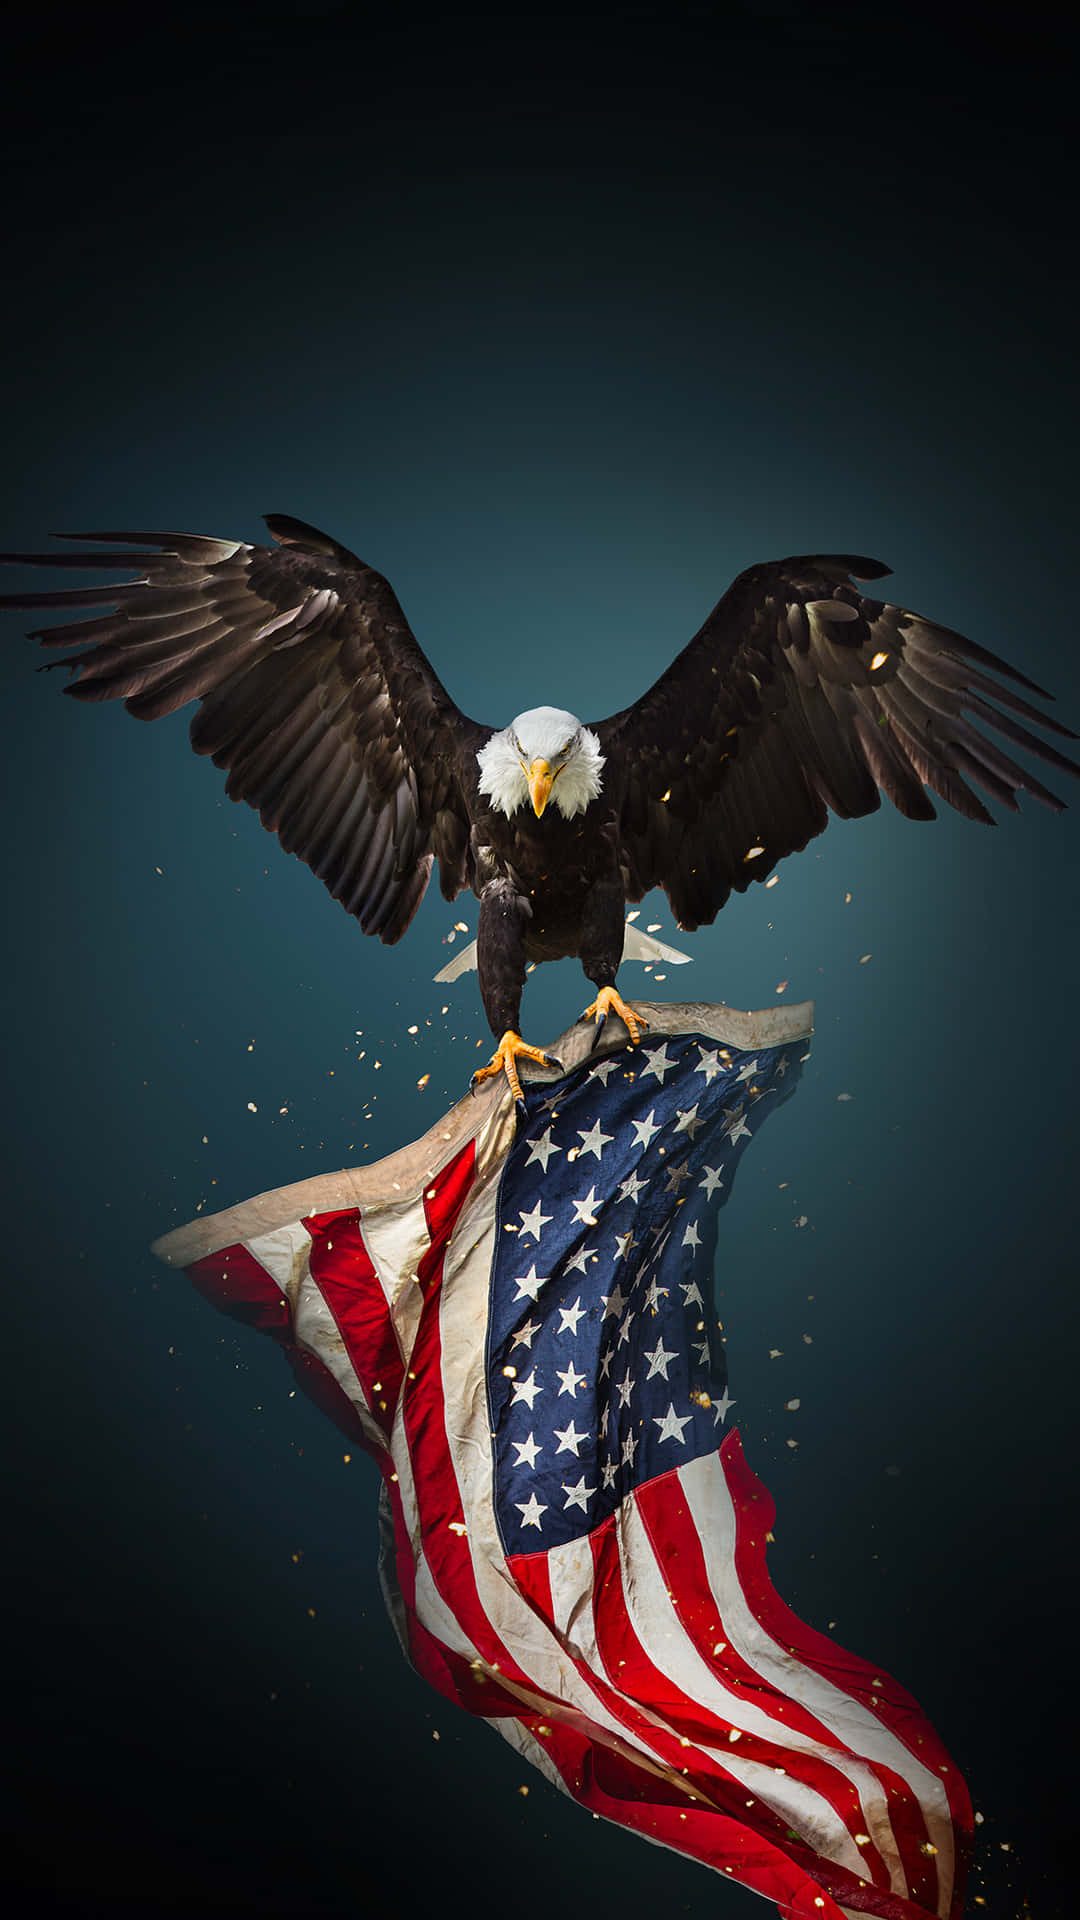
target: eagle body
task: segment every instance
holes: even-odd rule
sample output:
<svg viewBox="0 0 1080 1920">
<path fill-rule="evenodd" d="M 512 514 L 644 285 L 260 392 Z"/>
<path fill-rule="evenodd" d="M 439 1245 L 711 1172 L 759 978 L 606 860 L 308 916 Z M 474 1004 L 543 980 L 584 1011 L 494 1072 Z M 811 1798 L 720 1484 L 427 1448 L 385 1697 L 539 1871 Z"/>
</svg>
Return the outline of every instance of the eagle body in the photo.
<svg viewBox="0 0 1080 1920">
<path fill-rule="evenodd" d="M 1031 700 L 1051 697 L 995 654 L 922 616 L 860 589 L 889 573 L 883 563 L 852 555 L 804 555 L 754 566 L 739 575 L 693 637 L 643 696 L 606 719 L 585 724 L 563 708 L 536 707 L 500 729 L 469 719 L 436 676 L 387 580 L 331 537 L 287 515 L 266 516 L 274 547 L 183 533 L 99 533 L 65 536 L 91 548 L 0 559 L 132 575 L 122 582 L 4 596 L 0 605 L 77 610 L 79 617 L 35 632 L 45 646 L 68 648 L 69 693 L 84 702 L 120 698 L 137 718 L 152 719 L 195 701 L 191 745 L 227 772 L 226 793 L 255 807 L 264 825 L 310 866 L 363 931 L 393 945 L 410 925 L 436 866 L 445 899 L 468 887 L 479 897 L 479 985 L 492 1032 L 520 1043 L 519 1010 L 527 965 L 575 954 L 598 991 L 598 1020 L 613 1006 L 637 1033 L 615 989 L 627 905 L 662 887 L 682 929 L 710 923 L 733 891 L 742 891 L 826 828 L 829 818 L 868 815 L 886 798 L 910 819 L 933 819 L 932 792 L 973 820 L 994 824 L 980 792 L 1012 811 L 1022 790 L 1057 812 L 1064 804 L 999 742 L 1074 775 L 1080 768 L 1044 736 L 1076 737 Z"/>
</svg>

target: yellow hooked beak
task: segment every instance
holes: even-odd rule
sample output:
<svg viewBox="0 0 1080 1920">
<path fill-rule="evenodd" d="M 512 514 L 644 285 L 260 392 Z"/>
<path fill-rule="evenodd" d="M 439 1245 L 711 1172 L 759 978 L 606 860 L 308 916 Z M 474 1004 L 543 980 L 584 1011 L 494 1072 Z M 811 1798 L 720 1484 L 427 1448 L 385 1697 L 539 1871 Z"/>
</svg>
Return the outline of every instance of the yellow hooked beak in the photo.
<svg viewBox="0 0 1080 1920">
<path fill-rule="evenodd" d="M 528 785 L 535 816 L 539 818 L 544 812 L 555 776 L 546 759 L 539 757 L 532 761 L 528 774 Z"/>
</svg>

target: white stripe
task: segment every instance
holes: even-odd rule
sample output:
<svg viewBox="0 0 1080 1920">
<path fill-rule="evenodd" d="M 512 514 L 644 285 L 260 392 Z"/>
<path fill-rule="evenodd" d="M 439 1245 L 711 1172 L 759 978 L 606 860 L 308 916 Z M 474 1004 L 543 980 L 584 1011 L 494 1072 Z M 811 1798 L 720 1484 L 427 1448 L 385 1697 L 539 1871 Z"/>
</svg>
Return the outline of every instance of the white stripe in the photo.
<svg viewBox="0 0 1080 1920">
<path fill-rule="evenodd" d="M 431 1243 L 422 1201 L 363 1209 L 361 1216 L 361 1234 L 380 1285 L 405 1368 L 409 1366 L 424 1304 L 418 1273 L 419 1266 Z"/>
<path fill-rule="evenodd" d="M 738 1583 L 734 1566 L 736 1516 L 719 1457 L 711 1454 L 680 1469 L 679 1477 L 703 1550 L 708 1581 L 730 1643 L 739 1656 L 770 1685 L 785 1693 L 817 1718 L 839 1740 L 874 1763 L 887 1766 L 902 1777 L 920 1803 L 932 1843 L 936 1846 L 940 1914 L 949 1913 L 954 1866 L 952 1826 L 946 1793 L 940 1778 L 930 1770 L 861 1702 L 808 1667 L 769 1634 L 753 1614 Z M 880 1834 L 869 1824 L 873 1810 L 867 1805 L 868 1830 L 890 1865 L 890 1874 L 900 1871 L 900 1884 L 892 1889 L 904 1895 L 907 1891 L 894 1846 L 884 1848 Z"/>
<path fill-rule="evenodd" d="M 633 1494 L 624 1501 L 615 1521 L 624 1603 L 631 1626 L 651 1662 L 695 1702 L 739 1730 L 781 1746 L 825 1760 L 854 1785 L 864 1805 L 868 1798 L 885 1802 L 878 1783 L 867 1767 L 798 1732 L 745 1697 L 741 1689 L 727 1687 L 699 1654 L 680 1621 Z M 698 1744 L 790 1824 L 817 1853 L 861 1877 L 865 1863 L 836 1809 L 817 1789 L 765 1763 L 747 1759 L 718 1732 L 715 1744 L 699 1738 Z M 882 1835 L 870 1829 L 876 1844 L 885 1838 L 889 1854 L 899 1862 L 888 1825 Z"/>
<path fill-rule="evenodd" d="M 294 1310 L 300 1282 L 308 1270 L 311 1236 L 301 1222 L 297 1221 L 241 1243 L 267 1271 L 286 1297 Z"/>
<path fill-rule="evenodd" d="M 369 1403 L 328 1304 L 308 1270 L 301 1281 L 294 1310 L 293 1329 L 297 1345 L 312 1353 L 327 1369 L 350 1400 L 359 1416 L 365 1437 L 376 1451 L 386 1451 L 386 1441 L 382 1431 L 371 1415 Z"/>
</svg>

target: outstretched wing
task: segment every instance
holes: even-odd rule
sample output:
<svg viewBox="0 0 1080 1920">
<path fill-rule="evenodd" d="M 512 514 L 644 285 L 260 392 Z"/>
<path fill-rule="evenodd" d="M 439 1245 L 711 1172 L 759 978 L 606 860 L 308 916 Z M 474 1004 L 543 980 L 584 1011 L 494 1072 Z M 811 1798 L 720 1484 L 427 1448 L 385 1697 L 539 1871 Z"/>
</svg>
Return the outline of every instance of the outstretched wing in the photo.
<svg viewBox="0 0 1080 1920">
<path fill-rule="evenodd" d="M 488 733 L 461 715 L 419 649 L 389 583 L 337 542 L 287 515 L 266 516 L 278 549 L 177 533 L 88 533 L 62 537 L 90 541 L 138 543 L 160 551 L 4 555 L 36 565 L 139 570 L 139 578 L 121 584 L 2 597 L 1 606 L 113 609 L 37 633 L 46 646 L 81 646 L 63 662 L 75 675 L 64 691 L 89 702 L 118 698 L 140 719 L 155 719 L 195 699 L 201 703 L 191 725 L 192 746 L 229 771 L 226 792 L 252 805 L 286 850 L 302 858 L 364 929 L 390 944 L 401 937 L 420 904 L 436 856 L 448 899 L 464 885 L 469 822 L 461 774 L 464 752 Z"/>
<path fill-rule="evenodd" d="M 990 652 L 910 611 L 863 595 L 850 581 L 882 578 L 890 569 L 870 559 L 832 555 L 794 557 L 740 573 L 696 636 L 636 705 L 594 725 L 611 772 L 621 769 L 620 830 L 628 897 L 637 900 L 657 884 L 666 890 L 678 924 L 689 929 L 712 920 L 732 891 L 766 878 L 782 857 L 802 848 L 828 825 L 829 811 L 851 818 L 877 809 L 882 791 L 903 814 L 919 820 L 936 817 L 927 787 L 968 817 L 994 824 L 968 779 L 1013 811 L 1021 789 L 1059 812 L 1064 804 L 973 725 L 969 714 L 1056 767 L 1080 774 L 1080 768 L 986 698 L 1068 739 L 1076 736 L 983 671 L 989 668 L 1046 700 L 1051 697 Z"/>
</svg>

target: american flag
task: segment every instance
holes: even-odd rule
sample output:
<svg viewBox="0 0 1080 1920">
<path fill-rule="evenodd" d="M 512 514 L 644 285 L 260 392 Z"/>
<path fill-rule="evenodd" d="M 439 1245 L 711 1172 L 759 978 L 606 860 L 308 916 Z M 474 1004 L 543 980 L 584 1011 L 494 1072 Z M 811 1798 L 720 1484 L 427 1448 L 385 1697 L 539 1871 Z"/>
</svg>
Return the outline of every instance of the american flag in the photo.
<svg viewBox="0 0 1080 1920">
<path fill-rule="evenodd" d="M 590 1053 L 584 1027 L 555 1044 L 567 1069 L 557 1080 L 528 1083 L 524 1120 L 501 1088 L 463 1102 L 416 1145 L 368 1170 L 322 1177 L 177 1231 L 155 1248 L 218 1305 L 280 1341 L 305 1385 L 382 1468 L 383 1592 L 408 1659 L 444 1696 L 489 1722 L 554 1784 L 586 1808 L 770 1897 L 784 1916 L 874 1915 L 889 1920 L 958 1916 L 972 1817 L 964 1782 L 917 1703 L 887 1675 L 800 1622 L 775 1594 L 765 1565 L 773 1502 L 744 1461 L 711 1284 L 720 1214 L 743 1151 L 798 1080 L 812 1009 L 791 1007 L 753 1016 L 704 1006 L 652 1008 L 643 1045 Z"/>
</svg>

